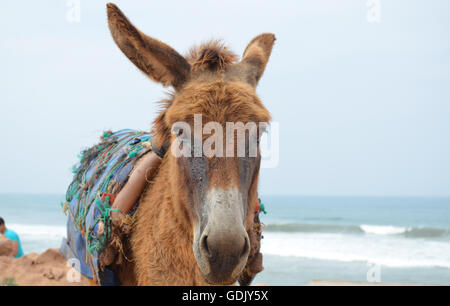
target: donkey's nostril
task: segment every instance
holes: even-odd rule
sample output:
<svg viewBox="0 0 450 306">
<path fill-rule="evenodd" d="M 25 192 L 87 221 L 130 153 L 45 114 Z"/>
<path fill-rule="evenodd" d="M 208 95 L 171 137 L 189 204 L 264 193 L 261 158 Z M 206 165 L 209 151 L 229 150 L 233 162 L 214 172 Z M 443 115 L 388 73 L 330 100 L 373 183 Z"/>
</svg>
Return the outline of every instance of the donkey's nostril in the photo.
<svg viewBox="0 0 450 306">
<path fill-rule="evenodd" d="M 204 235 L 201 240 L 201 247 L 202 249 L 208 257 L 211 257 L 211 254 L 207 241 L 208 236 L 206 235 Z"/>
<path fill-rule="evenodd" d="M 246 236 L 244 239 L 244 246 L 242 252 L 240 256 L 241 258 L 247 255 L 250 246 L 249 245 L 248 239 Z"/>
</svg>

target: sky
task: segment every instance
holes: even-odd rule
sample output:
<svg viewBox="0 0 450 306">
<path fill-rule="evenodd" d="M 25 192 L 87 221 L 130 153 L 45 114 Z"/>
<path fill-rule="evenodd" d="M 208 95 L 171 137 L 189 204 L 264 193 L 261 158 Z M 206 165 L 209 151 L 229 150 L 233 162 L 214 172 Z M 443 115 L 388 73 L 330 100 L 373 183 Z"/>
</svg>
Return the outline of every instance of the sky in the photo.
<svg viewBox="0 0 450 306">
<path fill-rule="evenodd" d="M 381 5 L 379 22 L 368 22 L 367 0 L 296 0 L 262 1 L 255 0 L 199 1 L 117 1 L 117 4 L 140 30 L 167 43 L 183 54 L 193 45 L 212 38 L 222 38 L 232 50 L 240 55 L 252 37 L 264 32 L 276 33 L 277 40 L 264 75 L 256 91 L 280 127 L 280 159 L 277 167 L 261 170 L 259 191 L 263 194 L 406 196 L 450 196 L 450 38 L 450 2 L 446 0 L 421 1 L 413 0 L 379 0 Z M 158 109 L 157 101 L 166 97 L 166 89 L 145 77 L 116 47 L 107 28 L 105 1 L 80 0 L 80 21 L 72 22 L 67 18 L 71 0 L 32 0 L 0 1 L 0 129 L 2 133 L 0 156 L 0 193 L 64 193 L 72 178 L 71 169 L 80 150 L 95 144 L 103 130 L 129 128 L 149 131 Z"/>
</svg>

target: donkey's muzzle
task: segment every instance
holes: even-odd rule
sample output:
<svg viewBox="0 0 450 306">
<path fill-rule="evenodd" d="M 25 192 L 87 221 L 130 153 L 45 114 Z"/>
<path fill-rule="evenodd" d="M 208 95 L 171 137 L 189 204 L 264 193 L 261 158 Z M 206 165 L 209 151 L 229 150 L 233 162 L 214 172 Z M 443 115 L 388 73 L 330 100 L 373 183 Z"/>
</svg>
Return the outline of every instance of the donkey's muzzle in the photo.
<svg viewBox="0 0 450 306">
<path fill-rule="evenodd" d="M 194 247 L 194 252 L 201 271 L 206 281 L 212 284 L 231 284 L 235 282 L 245 265 L 250 251 L 250 247 L 249 238 L 244 226 L 243 207 L 244 204 L 236 190 L 222 191 L 212 190 L 208 196 L 207 211 L 208 211 L 207 218 L 204 219 L 204 228 L 197 238 Z"/>
<path fill-rule="evenodd" d="M 208 282 L 215 284 L 229 284 L 234 283 L 245 265 L 247 260 L 250 248 L 249 243 L 249 239 L 247 234 L 244 230 L 244 233 L 234 235 L 212 234 L 202 236 L 200 242 L 200 250 L 203 260 L 208 267 L 208 273 L 204 276 Z"/>
</svg>

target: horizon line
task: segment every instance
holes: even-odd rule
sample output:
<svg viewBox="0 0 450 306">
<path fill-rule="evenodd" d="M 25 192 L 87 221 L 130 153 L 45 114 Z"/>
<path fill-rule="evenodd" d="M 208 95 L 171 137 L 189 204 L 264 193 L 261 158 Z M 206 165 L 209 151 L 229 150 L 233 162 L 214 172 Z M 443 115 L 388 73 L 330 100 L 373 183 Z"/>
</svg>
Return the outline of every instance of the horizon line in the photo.
<svg viewBox="0 0 450 306">
<path fill-rule="evenodd" d="M 354 194 L 342 194 L 338 195 L 328 194 L 324 195 L 316 194 L 292 193 L 260 193 L 258 197 L 273 196 L 277 196 L 284 197 L 282 196 L 301 197 L 330 197 L 339 198 L 337 197 L 346 198 L 356 198 L 360 197 L 381 198 L 450 198 L 450 194 L 448 195 L 403 195 L 399 194 L 395 195 L 388 195 Z M 44 193 L 28 192 L 0 192 L 0 196 L 8 196 L 6 195 L 15 196 L 65 196 L 65 193 L 43 192 Z"/>
</svg>

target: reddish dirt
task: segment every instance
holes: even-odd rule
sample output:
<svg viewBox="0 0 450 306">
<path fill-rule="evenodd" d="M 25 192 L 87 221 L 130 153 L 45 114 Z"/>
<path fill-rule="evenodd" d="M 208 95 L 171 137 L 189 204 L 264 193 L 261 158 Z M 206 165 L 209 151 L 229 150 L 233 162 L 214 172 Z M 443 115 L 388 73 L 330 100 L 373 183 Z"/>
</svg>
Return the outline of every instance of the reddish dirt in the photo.
<svg viewBox="0 0 450 306">
<path fill-rule="evenodd" d="M 24 256 L 18 259 L 12 257 L 0 256 L 0 284 L 6 282 L 10 284 L 13 283 L 22 286 L 73 286 L 86 285 L 87 281 L 81 277 L 81 282 L 70 282 L 71 277 L 67 277 L 68 273 L 71 268 L 67 264 L 66 260 L 57 249 L 50 249 L 40 254 L 32 253 Z M 73 276 L 73 269 L 69 275 Z"/>
</svg>

